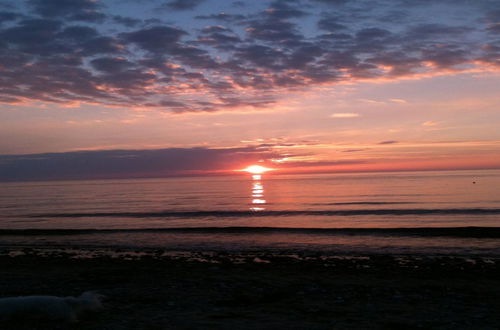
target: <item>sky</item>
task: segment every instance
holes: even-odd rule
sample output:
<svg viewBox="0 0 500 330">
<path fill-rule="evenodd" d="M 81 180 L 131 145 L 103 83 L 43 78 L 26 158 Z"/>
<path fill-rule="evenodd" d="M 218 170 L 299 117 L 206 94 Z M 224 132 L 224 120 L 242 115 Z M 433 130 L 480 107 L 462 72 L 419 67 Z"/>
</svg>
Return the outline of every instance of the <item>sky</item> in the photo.
<svg viewBox="0 0 500 330">
<path fill-rule="evenodd" d="M 226 174 L 254 163 L 277 169 L 281 173 L 327 173 L 372 171 L 485 169 L 500 168 L 500 4 L 497 0 L 263 0 L 244 1 L 224 0 L 0 0 L 0 181 L 17 180 L 145 177 L 200 174 Z"/>
</svg>

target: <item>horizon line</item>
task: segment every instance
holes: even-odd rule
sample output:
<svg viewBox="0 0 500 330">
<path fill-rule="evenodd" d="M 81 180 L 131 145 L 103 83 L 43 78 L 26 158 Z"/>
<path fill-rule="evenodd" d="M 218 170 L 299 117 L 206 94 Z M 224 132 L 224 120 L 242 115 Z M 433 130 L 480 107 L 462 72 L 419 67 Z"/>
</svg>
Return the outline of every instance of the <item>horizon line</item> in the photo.
<svg viewBox="0 0 500 330">
<path fill-rule="evenodd" d="M 26 179 L 0 180 L 0 184 L 5 183 L 14 183 L 18 182 L 27 183 L 32 182 L 85 181 L 125 180 L 154 179 L 164 179 L 198 177 L 221 177 L 244 176 L 252 176 L 248 173 L 238 172 L 234 170 L 224 170 L 224 171 L 201 173 L 183 173 L 168 175 L 135 176 L 123 177 L 98 177 L 86 178 L 80 177 L 68 178 Z M 480 171 L 491 171 L 500 170 L 500 167 L 486 167 L 484 168 L 456 168 L 434 169 L 385 169 L 363 170 L 320 171 L 291 171 L 281 172 L 278 170 L 271 173 L 267 173 L 261 176 L 309 175 L 324 175 L 329 174 L 333 175 L 356 174 L 387 173 L 436 172 Z"/>
</svg>

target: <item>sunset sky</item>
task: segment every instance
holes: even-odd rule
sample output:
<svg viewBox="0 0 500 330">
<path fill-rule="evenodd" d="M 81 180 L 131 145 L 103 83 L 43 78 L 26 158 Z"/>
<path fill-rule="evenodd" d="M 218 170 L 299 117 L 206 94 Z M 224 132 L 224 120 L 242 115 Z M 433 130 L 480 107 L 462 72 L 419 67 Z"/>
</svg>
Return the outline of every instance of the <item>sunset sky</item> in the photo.
<svg viewBox="0 0 500 330">
<path fill-rule="evenodd" d="M 500 0 L 253 0 L 0 0 L 0 180 L 137 177 L 231 172 L 255 163 L 278 169 L 283 173 L 500 168 Z"/>
</svg>

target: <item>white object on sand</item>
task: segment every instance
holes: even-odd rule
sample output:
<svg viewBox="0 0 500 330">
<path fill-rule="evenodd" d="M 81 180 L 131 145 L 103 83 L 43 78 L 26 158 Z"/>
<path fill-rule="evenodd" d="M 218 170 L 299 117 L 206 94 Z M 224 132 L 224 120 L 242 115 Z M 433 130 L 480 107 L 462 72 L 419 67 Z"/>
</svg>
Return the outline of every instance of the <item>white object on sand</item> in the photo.
<svg viewBox="0 0 500 330">
<path fill-rule="evenodd" d="M 0 320 L 7 320 L 24 318 L 35 319 L 39 319 L 60 320 L 70 322 L 76 322 L 81 314 L 87 311 L 94 311 L 102 308 L 101 300 L 103 296 L 91 291 L 82 293 L 79 297 L 33 296 L 27 296 L 0 298 Z"/>
</svg>

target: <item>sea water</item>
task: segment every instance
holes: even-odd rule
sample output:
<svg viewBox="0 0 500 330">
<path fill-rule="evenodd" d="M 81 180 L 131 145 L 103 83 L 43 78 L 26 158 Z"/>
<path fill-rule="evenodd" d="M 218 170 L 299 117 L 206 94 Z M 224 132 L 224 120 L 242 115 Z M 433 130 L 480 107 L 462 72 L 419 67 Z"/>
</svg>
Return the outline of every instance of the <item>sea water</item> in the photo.
<svg viewBox="0 0 500 330">
<path fill-rule="evenodd" d="M 0 183 L 0 245 L 29 246 L 139 248 L 158 248 L 174 250 L 268 250 L 291 251 L 295 250 L 337 253 L 425 253 L 448 254 L 500 254 L 500 170 L 484 170 L 480 171 L 466 171 L 285 175 L 270 172 L 260 176 L 241 173 L 229 176 L 77 181 L 20 182 Z"/>
</svg>

